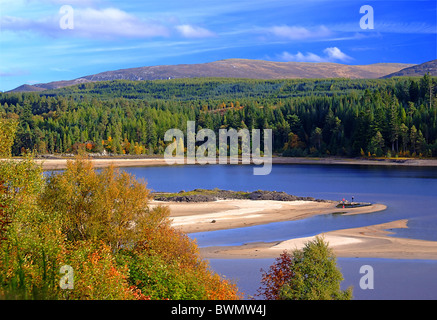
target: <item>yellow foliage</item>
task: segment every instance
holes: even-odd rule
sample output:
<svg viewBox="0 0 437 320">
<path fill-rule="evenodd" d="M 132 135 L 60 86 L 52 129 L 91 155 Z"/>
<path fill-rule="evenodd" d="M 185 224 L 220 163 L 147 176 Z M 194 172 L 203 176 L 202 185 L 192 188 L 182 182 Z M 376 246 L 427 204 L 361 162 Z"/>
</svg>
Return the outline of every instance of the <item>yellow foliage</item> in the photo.
<svg viewBox="0 0 437 320">
<path fill-rule="evenodd" d="M 112 166 L 104 169 L 100 172 L 94 170 L 92 162 L 85 159 L 79 159 L 67 162 L 67 168 L 63 173 L 54 175 L 50 178 L 43 196 L 43 203 L 49 211 L 62 213 L 65 222 L 64 229 L 68 238 L 72 240 L 89 240 L 94 239 L 103 241 L 116 250 L 122 246 L 131 246 L 144 237 L 144 233 L 149 231 L 161 224 L 165 224 L 168 213 L 160 209 L 149 210 L 148 203 L 150 199 L 149 192 L 144 182 L 138 181 L 131 175 Z"/>
<path fill-rule="evenodd" d="M 148 299 L 152 298 L 209 299 L 239 299 L 240 295 L 236 286 L 211 271 L 207 262 L 201 258 L 196 243 L 185 234 L 170 227 L 168 207 L 159 206 L 153 209 L 149 207 L 150 195 L 144 181 L 138 181 L 132 176 L 113 167 L 109 167 L 99 171 L 94 170 L 93 162 L 79 156 L 75 161 L 69 161 L 66 170 L 52 175 L 44 182 L 41 169 L 32 162 L 0 162 L 0 218 L 0 222 L 7 222 L 1 230 L 0 255 L 0 298 L 29 299 Z M 69 265 L 74 272 L 74 287 L 70 289 L 60 289 L 60 267 Z"/>
<path fill-rule="evenodd" d="M 66 253 L 67 259 L 63 262 L 72 267 L 74 271 L 74 288 L 68 294 L 68 299 L 93 300 L 119 300 L 134 299 L 135 296 L 129 287 L 128 280 L 128 271 L 126 267 L 117 265 L 110 247 L 103 243 L 86 241 L 80 241 L 75 243 Z"/>
<path fill-rule="evenodd" d="M 16 120 L 12 119 L 2 119 L 0 116 L 0 158 L 7 158 L 11 157 L 11 150 L 14 140 L 18 122 Z"/>
</svg>

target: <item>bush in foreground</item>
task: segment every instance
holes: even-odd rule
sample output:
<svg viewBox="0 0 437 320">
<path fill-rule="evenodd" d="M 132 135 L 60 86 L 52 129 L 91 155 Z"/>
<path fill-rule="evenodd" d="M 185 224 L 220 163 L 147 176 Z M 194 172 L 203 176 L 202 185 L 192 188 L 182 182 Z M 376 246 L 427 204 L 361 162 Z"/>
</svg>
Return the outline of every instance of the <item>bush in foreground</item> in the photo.
<svg viewBox="0 0 437 320">
<path fill-rule="evenodd" d="M 262 285 L 258 290 L 258 295 L 268 300 L 348 300 L 352 299 L 352 287 L 345 290 L 340 290 L 340 284 L 343 279 L 342 275 L 336 264 L 336 257 L 332 250 L 322 237 L 316 237 L 315 240 L 307 242 L 301 250 L 296 249 L 291 254 L 285 251 L 276 260 L 274 264 L 270 267 L 268 272 L 264 272 L 262 278 Z"/>
<path fill-rule="evenodd" d="M 156 207 L 152 209 L 149 205 L 150 196 L 145 184 L 132 176 L 113 167 L 98 171 L 94 169 L 91 161 L 81 158 L 69 162 L 66 170 L 44 178 L 41 167 L 35 164 L 31 158 L 21 161 L 0 161 L 0 298 L 7 299 L 213 299 L 237 299 L 241 297 L 235 285 L 223 279 L 210 270 L 208 263 L 199 257 L 197 245 L 188 236 L 172 228 L 168 218 L 169 212 L 167 207 Z M 74 273 L 74 289 L 60 289 L 61 268 L 65 265 L 71 266 Z"/>
</svg>

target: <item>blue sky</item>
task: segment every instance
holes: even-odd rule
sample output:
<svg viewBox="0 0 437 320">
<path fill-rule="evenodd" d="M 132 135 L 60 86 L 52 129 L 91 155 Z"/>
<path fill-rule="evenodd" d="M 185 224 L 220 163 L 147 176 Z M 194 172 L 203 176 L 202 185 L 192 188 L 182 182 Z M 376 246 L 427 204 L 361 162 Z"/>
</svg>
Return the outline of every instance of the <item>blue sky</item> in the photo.
<svg viewBox="0 0 437 320">
<path fill-rule="evenodd" d="M 0 0 L 1 15 L 0 20 L 0 90 L 6 91 L 25 83 L 31 84 L 72 79 L 105 71 L 125 68 L 166 64 L 202 63 L 231 58 L 259 59 L 277 61 L 333 62 L 357 65 L 383 62 L 420 63 L 437 58 L 436 49 L 436 0 L 414 1 L 352 1 L 308 0 L 303 1 L 281 0 L 162 0 L 158 1 L 62 0 Z M 360 9 L 364 4 L 373 7 L 374 29 L 364 29 L 360 28 L 360 19 L 369 12 L 360 13 Z M 60 9 L 65 5 L 69 6 L 67 11 Z"/>
</svg>

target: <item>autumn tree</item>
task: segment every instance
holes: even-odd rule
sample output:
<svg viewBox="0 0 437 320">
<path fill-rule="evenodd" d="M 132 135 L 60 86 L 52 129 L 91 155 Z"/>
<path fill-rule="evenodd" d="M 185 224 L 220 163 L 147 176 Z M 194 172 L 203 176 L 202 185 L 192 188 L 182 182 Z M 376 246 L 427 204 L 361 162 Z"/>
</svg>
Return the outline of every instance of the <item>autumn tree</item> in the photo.
<svg viewBox="0 0 437 320">
<path fill-rule="evenodd" d="M 261 282 L 262 286 L 257 290 L 256 296 L 259 296 L 267 300 L 280 300 L 281 296 L 281 290 L 283 286 L 291 280 L 293 273 L 290 267 L 292 260 L 292 255 L 285 251 L 279 255 L 279 257 L 275 259 L 275 261 L 269 268 L 267 272 L 263 271 L 262 279 Z"/>
<path fill-rule="evenodd" d="M 14 140 L 17 127 L 17 121 L 12 119 L 4 119 L 0 117 L 0 158 L 9 158 L 11 155 L 11 151 Z"/>
<path fill-rule="evenodd" d="M 41 167 L 35 164 L 32 159 L 27 158 L 21 161 L 0 161 L 0 176 L 3 182 L 0 198 L 0 203 L 2 219 L 7 219 L 7 226 L 2 231 L 2 241 L 0 241 L 0 299 L 55 299 L 59 292 L 59 257 L 62 251 L 63 237 L 60 231 L 59 215 L 48 213 L 41 209 L 38 203 L 40 193 L 44 185 L 44 180 Z"/>
<path fill-rule="evenodd" d="M 150 200 L 149 192 L 144 182 L 136 180 L 134 176 L 111 166 L 98 172 L 94 168 L 92 162 L 83 158 L 79 158 L 74 161 L 68 161 L 66 170 L 62 173 L 56 173 L 49 177 L 47 185 L 42 196 L 42 204 L 48 211 L 62 213 L 65 222 L 64 231 L 70 240 L 102 240 L 114 249 L 132 245 L 144 238 L 145 234 L 152 233 L 160 224 L 168 224 L 167 217 L 169 213 L 167 208 L 161 207 L 150 209 L 148 205 Z"/>
<path fill-rule="evenodd" d="M 46 178 L 42 173 L 42 168 L 29 157 L 21 161 L 0 161 L 1 186 L 0 191 L 0 210 L 2 222 L 0 248 L 0 298 L 15 299 L 210 299 L 238 299 L 242 297 L 234 284 L 210 270 L 209 263 L 201 258 L 196 243 L 185 234 L 171 227 L 168 217 L 168 207 L 151 207 L 149 191 L 143 181 L 138 181 L 132 176 L 113 167 L 106 168 L 100 171 L 95 170 L 90 160 L 78 157 L 75 161 L 69 161 L 66 169 Z M 74 271 L 74 290 L 61 290 L 59 284 L 61 266 L 71 266 Z"/>
<path fill-rule="evenodd" d="M 11 155 L 11 150 L 15 135 L 17 123 L 16 121 L 3 119 L 0 116 L 0 158 L 9 158 Z M 11 222 L 6 211 L 6 204 L 0 202 L 0 241 L 5 239 L 5 234 L 7 225 Z M 6 196 L 8 189 L 7 182 L 4 176 L 0 176 L 0 199 Z"/>
<path fill-rule="evenodd" d="M 200 257 L 196 243 L 185 234 L 172 228 L 170 224 L 168 207 L 156 206 L 152 208 L 150 204 L 151 197 L 144 181 L 137 181 L 134 176 L 111 166 L 100 171 L 95 170 L 91 161 L 84 158 L 78 158 L 74 161 L 69 161 L 65 171 L 50 176 L 41 198 L 41 206 L 48 212 L 57 213 L 62 223 L 61 229 L 68 242 L 66 258 L 62 261 L 75 266 L 81 274 L 79 281 L 81 293 L 74 292 L 70 297 L 79 298 L 84 295 L 100 300 L 104 293 L 115 298 L 132 298 L 133 293 L 144 298 L 157 299 L 236 299 L 241 298 L 235 285 L 221 278 L 209 269 L 209 264 Z M 93 268 L 102 268 L 101 273 L 96 272 Z M 113 291 L 108 283 L 113 281 Z M 94 283 L 87 278 L 95 279 Z M 94 288 L 91 292 L 88 287 Z M 114 271 L 108 272 L 108 268 Z"/>
<path fill-rule="evenodd" d="M 7 240 L 7 231 L 8 227 L 11 223 L 11 213 L 7 211 L 11 204 L 6 200 L 10 197 L 9 194 L 11 190 L 11 186 L 8 180 L 8 176 L 11 172 L 11 162 L 2 162 L 0 166 L 0 176 L 0 242 L 6 240 Z M 17 122 L 13 120 L 7 120 L 0 117 L 0 157 L 5 158 L 9 158 L 11 155 L 11 150 L 15 136 Z"/>
<path fill-rule="evenodd" d="M 340 289 L 340 282 L 344 279 L 336 264 L 336 257 L 332 250 L 322 237 L 317 237 L 312 241 L 308 241 L 301 250 L 295 249 L 291 254 L 284 252 L 270 268 L 269 272 L 263 274 L 262 286 L 260 292 L 266 299 L 285 300 L 350 300 L 352 297 L 352 288 L 349 288 L 344 291 Z"/>
</svg>

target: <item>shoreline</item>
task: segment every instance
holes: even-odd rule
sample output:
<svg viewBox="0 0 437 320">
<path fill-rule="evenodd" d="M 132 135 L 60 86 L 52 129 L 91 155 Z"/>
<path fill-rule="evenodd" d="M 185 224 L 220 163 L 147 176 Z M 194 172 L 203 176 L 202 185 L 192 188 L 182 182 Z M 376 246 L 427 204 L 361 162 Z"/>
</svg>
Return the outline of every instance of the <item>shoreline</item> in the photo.
<svg viewBox="0 0 437 320">
<path fill-rule="evenodd" d="M 151 204 L 169 205 L 174 226 L 187 233 L 229 229 L 285 221 L 304 219 L 315 215 L 339 213 L 344 214 L 358 214 L 375 212 L 384 210 L 386 206 L 378 204 L 366 207 L 356 208 L 334 208 L 338 202 L 330 201 L 316 203 L 312 201 L 286 201 L 262 200 L 237 200 L 249 202 L 237 204 L 231 202 L 236 200 L 221 200 L 210 203 L 169 203 L 153 200 Z M 429 241 L 416 239 L 398 238 L 391 235 L 386 229 L 399 228 L 407 228 L 408 220 L 400 220 L 380 225 L 373 225 L 360 228 L 331 231 L 321 235 L 332 245 L 334 251 L 338 257 L 365 257 L 403 259 L 428 259 L 437 260 L 437 241 Z M 285 249 L 289 250 L 300 246 L 312 238 L 300 238 L 271 243 L 250 243 L 232 247 L 209 247 L 200 249 L 202 255 L 206 258 L 246 259 L 257 258 L 275 258 Z M 331 165 L 407 166 L 412 167 L 437 167 L 437 159 L 383 159 L 379 160 L 335 158 L 295 158 L 273 157 L 273 164 L 308 164 Z M 106 167 L 110 165 L 121 167 L 168 166 L 164 158 L 137 158 L 133 159 L 123 158 L 105 159 L 91 159 L 96 168 Z M 35 159 L 36 163 L 41 163 L 43 170 L 61 170 L 65 168 L 68 159 Z M 177 210 L 176 205 L 180 206 Z"/>
<path fill-rule="evenodd" d="M 404 259 L 437 260 L 437 241 L 433 241 L 394 237 L 391 229 L 407 228 L 408 219 L 404 219 L 386 223 L 356 228 L 337 230 L 319 234 L 317 236 L 322 236 L 332 249 L 338 258 L 371 258 Z M 292 252 L 293 249 L 301 249 L 306 241 L 313 240 L 316 236 L 311 237 L 297 238 L 283 241 L 269 242 L 259 242 L 249 243 L 238 246 L 205 247 L 200 249 L 202 256 L 209 259 L 213 258 L 220 259 L 252 259 L 277 258 L 283 251 Z"/>
<path fill-rule="evenodd" d="M 370 159 L 348 158 L 338 158 L 336 157 L 328 158 L 274 157 L 272 159 L 272 164 L 308 164 L 331 165 L 358 165 L 381 166 L 397 166 L 420 167 L 437 167 L 437 159 Z M 154 166 L 168 166 L 164 158 L 150 157 L 152 158 L 120 158 L 116 157 L 112 158 L 94 158 L 90 157 L 95 167 L 99 168 L 113 165 L 117 167 L 131 167 Z M 45 159 L 37 158 L 34 162 L 41 164 L 44 170 L 61 170 L 66 168 L 66 164 L 68 160 L 74 160 L 73 158 Z M 14 159 L 19 160 L 19 158 Z"/>
<path fill-rule="evenodd" d="M 228 199 L 209 202 L 166 202 L 153 200 L 150 204 L 151 207 L 160 205 L 169 207 L 171 212 L 169 217 L 172 221 L 172 226 L 185 233 L 207 232 L 211 231 L 232 229 L 276 222 L 299 220 L 322 214 L 340 214 L 345 215 L 362 214 L 382 211 L 388 208 L 382 204 L 374 204 L 367 206 L 351 208 L 337 208 L 338 201 L 330 201 L 326 200 L 322 202 L 316 201 L 297 200 L 293 201 Z"/>
<path fill-rule="evenodd" d="M 366 214 L 382 212 L 387 208 L 382 204 L 375 204 L 366 207 L 346 208 L 337 208 L 335 201 L 324 202 L 304 201 L 244 200 L 220 200 L 215 202 L 199 203 L 183 203 L 152 201 L 151 205 L 166 205 L 170 206 L 172 224 L 175 228 L 187 233 L 191 233 L 230 229 L 276 222 L 305 219 L 316 215 L 337 213 L 343 215 Z M 348 229 L 341 229 L 319 234 L 329 243 L 337 257 L 383 258 L 396 259 L 426 259 L 437 260 L 437 241 L 431 241 L 396 237 L 392 229 L 407 228 L 408 220 L 404 219 L 386 223 Z M 213 246 L 200 248 L 200 252 L 203 258 L 230 259 L 246 259 L 277 258 L 284 250 L 291 251 L 297 248 L 302 248 L 305 242 L 312 240 L 316 236 L 311 237 L 299 238 L 270 242 L 251 242 L 236 246 Z"/>
</svg>

